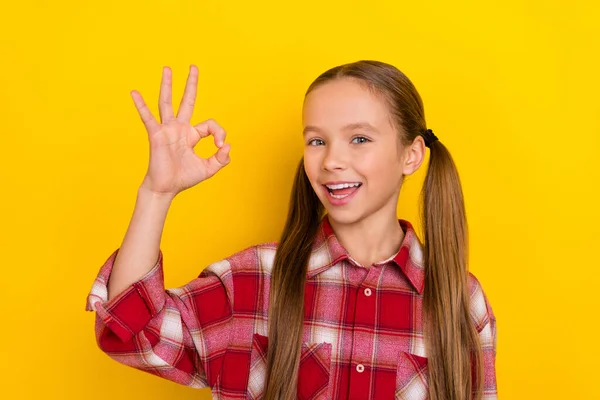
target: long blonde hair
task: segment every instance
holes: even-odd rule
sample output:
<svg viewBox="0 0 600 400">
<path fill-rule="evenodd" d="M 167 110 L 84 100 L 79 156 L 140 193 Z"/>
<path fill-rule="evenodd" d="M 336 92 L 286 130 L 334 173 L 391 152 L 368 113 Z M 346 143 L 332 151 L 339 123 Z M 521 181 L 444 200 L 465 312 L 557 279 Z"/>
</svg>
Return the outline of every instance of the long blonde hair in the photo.
<svg viewBox="0 0 600 400">
<path fill-rule="evenodd" d="M 477 331 L 470 317 L 467 266 L 468 255 L 467 224 L 461 185 L 457 170 L 449 151 L 439 140 L 430 145 L 430 155 L 427 173 L 421 194 L 422 215 L 424 239 L 425 284 L 423 294 L 423 314 L 425 345 L 427 350 L 429 381 L 429 399 L 434 400 L 462 400 L 471 398 L 471 392 L 480 400 L 483 387 L 483 372 L 482 353 Z M 307 269 L 313 241 L 325 209 L 312 188 L 305 172 L 302 159 L 298 166 L 292 191 L 288 216 L 277 250 L 272 273 L 268 323 L 269 347 L 267 357 L 266 400 L 292 400 L 297 398 L 297 383 L 304 316 L 304 291 Z M 335 67 L 323 73 L 309 86 L 306 95 L 318 86 L 332 80 L 347 77 L 354 78 L 385 100 L 402 144 L 408 145 L 427 128 L 422 100 L 412 82 L 394 66 L 378 61 L 363 60 Z"/>
</svg>

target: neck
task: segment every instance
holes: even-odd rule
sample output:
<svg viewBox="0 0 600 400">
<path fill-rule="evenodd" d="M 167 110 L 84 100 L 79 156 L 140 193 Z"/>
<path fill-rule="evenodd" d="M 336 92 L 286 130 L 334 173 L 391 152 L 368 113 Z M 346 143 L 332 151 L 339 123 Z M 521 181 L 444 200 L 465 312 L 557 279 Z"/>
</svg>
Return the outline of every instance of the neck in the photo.
<svg viewBox="0 0 600 400">
<path fill-rule="evenodd" d="M 329 222 L 340 244 L 347 250 L 351 257 L 363 266 L 368 267 L 375 263 L 385 260 L 397 253 L 404 238 L 404 233 L 399 223 L 394 208 L 393 213 L 385 213 L 373 214 L 363 219 L 350 223 L 341 222 L 336 220 L 329 215 Z"/>
</svg>

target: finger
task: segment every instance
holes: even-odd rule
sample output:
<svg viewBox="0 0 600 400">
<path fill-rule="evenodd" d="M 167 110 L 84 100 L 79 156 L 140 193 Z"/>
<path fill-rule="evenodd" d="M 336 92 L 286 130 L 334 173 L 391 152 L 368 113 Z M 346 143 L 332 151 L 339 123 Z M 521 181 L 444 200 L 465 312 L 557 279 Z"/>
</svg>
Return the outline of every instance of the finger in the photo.
<svg viewBox="0 0 600 400">
<path fill-rule="evenodd" d="M 149 134 L 153 133 L 159 130 L 160 126 L 153 115 L 139 92 L 135 90 L 130 92 L 137 110 Z"/>
<path fill-rule="evenodd" d="M 161 122 L 162 123 L 173 117 L 172 96 L 172 72 L 169 67 L 165 66 L 163 69 L 159 99 L 159 110 Z"/>
<path fill-rule="evenodd" d="M 219 148 L 223 146 L 226 138 L 226 131 L 213 119 L 209 119 L 194 126 L 194 127 L 200 136 L 202 138 L 206 137 L 211 134 L 213 135 L 215 144 Z"/>
<path fill-rule="evenodd" d="M 197 90 L 198 74 L 198 70 L 195 65 L 191 65 L 185 88 L 184 94 L 181 101 L 178 111 L 177 118 L 182 121 L 189 123 L 192 117 L 193 112 L 194 108 Z"/>
<path fill-rule="evenodd" d="M 213 175 L 225 166 L 230 163 L 230 158 L 229 153 L 231 145 L 228 143 L 223 146 L 217 150 L 217 152 L 210 157 L 207 161 L 208 165 L 207 171 L 210 177 Z"/>
</svg>

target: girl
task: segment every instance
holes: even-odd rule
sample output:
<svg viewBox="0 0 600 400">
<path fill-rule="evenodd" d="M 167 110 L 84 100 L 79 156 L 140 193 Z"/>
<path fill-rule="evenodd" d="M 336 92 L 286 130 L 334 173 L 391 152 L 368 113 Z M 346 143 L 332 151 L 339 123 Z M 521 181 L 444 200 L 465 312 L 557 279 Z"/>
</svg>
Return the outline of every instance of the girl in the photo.
<svg viewBox="0 0 600 400">
<path fill-rule="evenodd" d="M 89 295 L 86 309 L 96 311 L 96 337 L 100 348 L 117 361 L 193 388 L 210 387 L 216 399 L 414 399 L 451 400 L 496 398 L 495 358 L 496 340 L 495 317 L 478 280 L 467 270 L 467 227 L 460 179 L 448 150 L 426 126 L 422 101 L 411 81 L 400 70 L 383 62 L 360 61 L 332 68 L 318 77 L 308 88 L 303 105 L 304 156 L 297 169 L 287 220 L 280 241 L 255 245 L 212 264 L 186 286 L 165 291 L 160 239 L 169 206 L 176 194 L 212 176 L 230 162 L 225 130 L 212 119 L 190 126 L 196 92 L 198 69 L 192 65 L 177 117 L 171 108 L 171 70 L 164 67 L 159 102 L 161 124 L 157 122 L 137 91 L 131 93 L 151 142 L 149 167 L 139 189 L 133 217 L 122 244 L 104 263 Z M 414 173 L 422 164 L 428 146 L 431 154 L 422 194 L 424 238 L 422 246 L 410 222 L 396 218 L 396 207 L 404 177 Z M 199 140 L 212 134 L 218 150 L 210 159 L 199 158 L 192 150 Z"/>
</svg>

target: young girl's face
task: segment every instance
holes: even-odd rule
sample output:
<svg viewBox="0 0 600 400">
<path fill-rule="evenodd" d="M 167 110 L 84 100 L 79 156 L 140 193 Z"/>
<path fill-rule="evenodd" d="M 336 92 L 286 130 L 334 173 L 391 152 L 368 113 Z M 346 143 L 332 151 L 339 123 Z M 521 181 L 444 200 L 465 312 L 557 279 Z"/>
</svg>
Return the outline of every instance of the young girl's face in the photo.
<svg viewBox="0 0 600 400">
<path fill-rule="evenodd" d="M 396 130 L 391 123 L 391 116 L 384 102 L 351 78 L 342 78 L 321 85 L 308 94 L 305 99 L 303 111 L 304 141 L 304 168 L 313 188 L 330 215 L 338 221 L 349 223 L 365 217 L 381 210 L 385 213 L 396 215 L 396 208 L 403 175 L 414 172 L 414 164 L 408 167 L 405 162 L 408 154 L 401 144 Z M 353 187 L 339 187 L 344 183 Z"/>
</svg>

